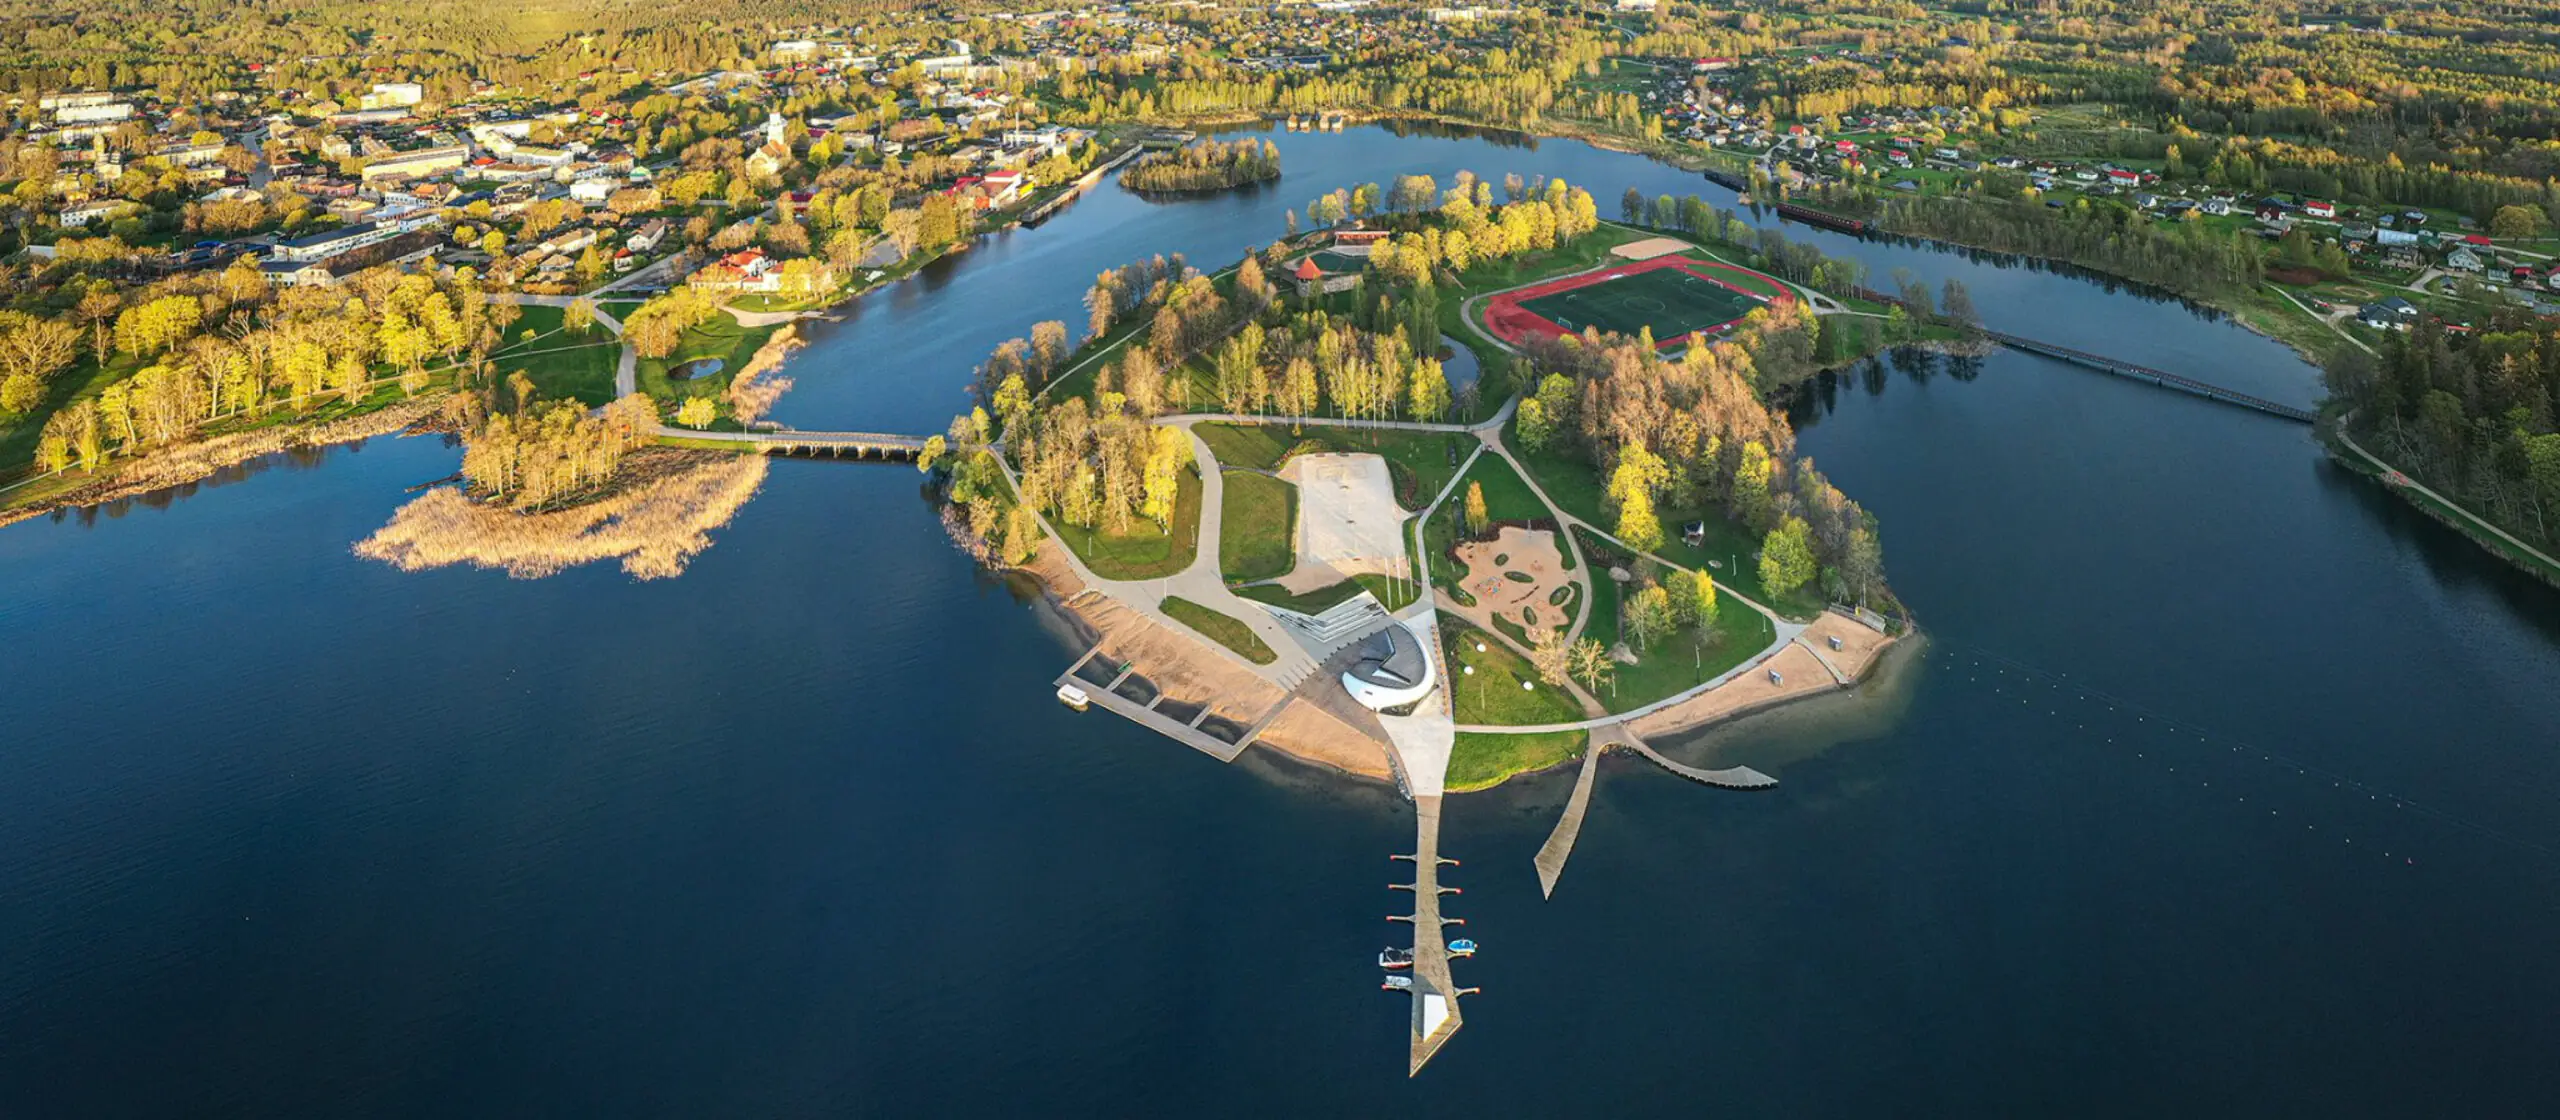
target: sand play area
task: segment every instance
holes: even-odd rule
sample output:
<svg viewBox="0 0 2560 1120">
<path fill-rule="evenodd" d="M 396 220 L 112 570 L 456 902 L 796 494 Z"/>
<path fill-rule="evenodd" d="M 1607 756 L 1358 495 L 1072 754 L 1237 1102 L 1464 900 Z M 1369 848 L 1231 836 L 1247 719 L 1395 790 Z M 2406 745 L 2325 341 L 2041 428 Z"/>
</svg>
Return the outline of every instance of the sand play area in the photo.
<svg viewBox="0 0 2560 1120">
<path fill-rule="evenodd" d="M 1613 255 L 1630 260 L 1645 260 L 1690 250 L 1694 247 L 1687 242 L 1667 237 L 1655 237 L 1615 246 L 1610 251 Z"/>
<path fill-rule="evenodd" d="M 1402 530 L 1407 516 L 1395 500 L 1393 483 L 1383 457 L 1366 453 L 1328 453 L 1296 456 L 1283 465 L 1278 477 L 1299 487 L 1299 518 L 1296 533 L 1296 567 L 1276 582 L 1295 594 L 1313 591 L 1362 573 L 1401 574 L 1408 570 Z"/>
<path fill-rule="evenodd" d="M 1506 525 L 1493 540 L 1460 544 L 1455 553 L 1465 569 L 1462 586 L 1476 601 L 1472 608 L 1449 602 L 1443 607 L 1483 627 L 1492 616 L 1514 624 L 1534 637 L 1538 631 L 1569 625 L 1578 609 L 1579 590 L 1566 597 L 1561 605 L 1554 602 L 1558 589 L 1576 586 L 1572 574 L 1565 569 L 1554 532 L 1547 530 L 1528 530 Z"/>
</svg>

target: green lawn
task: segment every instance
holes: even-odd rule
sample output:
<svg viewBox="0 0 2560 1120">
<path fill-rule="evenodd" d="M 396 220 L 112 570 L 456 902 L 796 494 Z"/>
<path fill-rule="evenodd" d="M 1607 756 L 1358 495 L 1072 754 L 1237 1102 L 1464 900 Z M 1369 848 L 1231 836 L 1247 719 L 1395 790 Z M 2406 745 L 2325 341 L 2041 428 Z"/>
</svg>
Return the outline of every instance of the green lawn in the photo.
<svg viewBox="0 0 2560 1120">
<path fill-rule="evenodd" d="M 1222 465 L 1276 471 L 1293 455 L 1324 452 L 1377 454 L 1387 462 L 1400 505 L 1415 512 L 1427 505 L 1447 483 L 1469 451 L 1473 437 L 1461 433 L 1359 428 L 1321 424 L 1300 425 L 1294 432 L 1289 425 L 1202 423 L 1193 427 Z"/>
<path fill-rule="evenodd" d="M 1213 423 L 1198 423 L 1192 428 L 1223 466 L 1269 471 L 1278 469 L 1289 450 L 1301 441 L 1286 426 Z"/>
<path fill-rule="evenodd" d="M 1540 680 L 1528 661 L 1492 636 L 1444 614 L 1438 619 L 1445 643 L 1455 721 L 1462 724 L 1527 725 L 1575 722 L 1586 718 L 1579 704 L 1567 693 Z"/>
<path fill-rule="evenodd" d="M 1780 599 L 1767 595 L 1760 581 L 1755 557 L 1760 539 L 1717 508 L 1664 509 L 1657 513 L 1668 538 L 1655 554 L 1686 567 L 1707 569 L 1715 580 L 1792 618 L 1808 619 L 1818 615 L 1824 605 L 1818 589 L 1811 583 Z M 1597 526 L 1614 525 L 1603 504 L 1604 484 L 1597 470 L 1574 454 L 1553 447 L 1533 454 L 1520 448 L 1514 426 L 1503 433 L 1507 445 L 1564 511 Z M 1678 534 L 1691 520 L 1704 522 L 1702 544 L 1692 546 Z"/>
<path fill-rule="evenodd" d="M 1238 596 L 1309 615 L 1315 615 L 1349 600 L 1365 588 L 1359 581 L 1343 580 L 1303 594 L 1293 594 L 1277 584 L 1260 584 L 1232 589 Z"/>
<path fill-rule="evenodd" d="M 722 314 L 684 332 L 675 350 L 663 358 L 639 357 L 635 376 L 638 389 L 656 399 L 669 416 L 686 400 L 693 397 L 720 398 L 735 375 L 780 327 L 741 328 L 734 318 Z M 701 358 L 719 358 L 723 364 L 718 373 L 677 381 L 669 372 Z"/>
<path fill-rule="evenodd" d="M 1775 641 L 1775 629 L 1766 616 L 1737 601 L 1720 600 L 1716 621 L 1707 629 L 1687 628 L 1661 639 L 1652 649 L 1637 650 L 1637 665 L 1616 664 L 1612 684 L 1595 694 L 1612 713 L 1628 711 L 1693 688 L 1737 666 Z M 1585 630 L 1586 636 L 1610 645 L 1629 640 L 1621 629 L 1620 586 L 1603 571 L 1595 572 L 1593 614 Z M 1609 547 L 1585 538 L 1585 547 Z"/>
<path fill-rule="evenodd" d="M 1478 458 L 1452 498 L 1451 505 L 1463 508 L 1470 485 L 1481 484 L 1489 517 L 1495 522 L 1553 520 L 1554 514 L 1505 459 L 1490 453 Z"/>
<path fill-rule="evenodd" d="M 54 413 L 78 400 L 95 396 L 109 385 L 136 372 L 144 363 L 139 357 L 118 353 L 104 367 L 85 357 L 46 381 L 44 397 L 26 415 L 0 418 L 0 481 L 35 471 L 33 464 L 43 426 Z"/>
<path fill-rule="evenodd" d="M 1186 570 L 1196 557 L 1200 503 L 1201 483 L 1197 471 L 1186 471 L 1180 480 L 1175 514 L 1169 531 L 1159 532 L 1155 523 L 1141 519 L 1125 534 L 1113 534 L 1102 528 L 1056 524 L 1058 534 L 1098 577 L 1115 580 L 1137 580 L 1161 578 Z"/>
<path fill-rule="evenodd" d="M 579 343 L 574 335 L 556 334 L 492 357 L 492 363 L 502 383 L 518 370 L 531 378 L 541 399 L 574 399 L 594 407 L 610 402 L 621 349 L 620 341 L 600 329 L 590 335 L 597 341 Z"/>
<path fill-rule="evenodd" d="M 1446 776 L 1446 790 L 1457 793 L 1472 792 L 1491 788 L 1514 776 L 1544 770 L 1582 757 L 1588 746 L 1589 732 L 1579 730 L 1520 734 L 1457 732 Z"/>
<path fill-rule="evenodd" d="M 1276 655 L 1247 624 L 1237 619 L 1180 597 L 1168 597 L 1161 601 L 1161 608 L 1167 615 L 1257 664 L 1269 664 L 1276 660 Z"/>
<path fill-rule="evenodd" d="M 1230 581 L 1273 579 L 1295 567 L 1294 534 L 1298 487 L 1268 475 L 1244 471 L 1225 471 L 1220 552 L 1221 574 Z"/>
<path fill-rule="evenodd" d="M 1421 592 L 1413 579 L 1392 579 L 1385 575 L 1374 573 L 1359 573 L 1352 578 L 1357 585 L 1367 590 L 1390 612 L 1401 610 L 1419 598 Z"/>
</svg>

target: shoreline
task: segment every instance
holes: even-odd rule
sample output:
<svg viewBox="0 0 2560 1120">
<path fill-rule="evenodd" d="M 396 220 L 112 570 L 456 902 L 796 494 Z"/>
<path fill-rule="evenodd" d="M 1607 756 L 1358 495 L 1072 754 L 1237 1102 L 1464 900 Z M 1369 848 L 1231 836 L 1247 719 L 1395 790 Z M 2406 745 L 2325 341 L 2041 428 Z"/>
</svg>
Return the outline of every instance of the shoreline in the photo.
<svg viewBox="0 0 2560 1120">
<path fill-rule="evenodd" d="M 450 391 L 392 402 L 374 410 L 306 427 L 284 425 L 256 431 L 224 435 L 146 453 L 121 463 L 109 474 L 32 503 L 0 511 L 0 528 L 65 511 L 90 508 L 157 493 L 202 481 L 223 470 L 273 454 L 361 442 L 376 436 L 427 430 Z"/>
</svg>

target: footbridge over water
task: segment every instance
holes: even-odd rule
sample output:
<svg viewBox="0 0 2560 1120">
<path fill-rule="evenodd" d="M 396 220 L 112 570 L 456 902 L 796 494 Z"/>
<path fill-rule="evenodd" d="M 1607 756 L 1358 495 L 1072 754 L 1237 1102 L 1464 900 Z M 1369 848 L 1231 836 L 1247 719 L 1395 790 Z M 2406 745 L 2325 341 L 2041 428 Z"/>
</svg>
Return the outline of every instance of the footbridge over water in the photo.
<svg viewBox="0 0 2560 1120">
<path fill-rule="evenodd" d="M 1983 338 L 2007 347 L 2172 389 L 2302 423 L 2316 423 L 2316 414 L 2309 410 L 2279 403 L 2171 372 L 2078 349 L 1976 326 L 1973 330 Z M 1860 297 L 1909 309 L 1909 305 L 1893 295 L 1861 287 L 1855 291 Z"/>
<path fill-rule="evenodd" d="M 1981 333 L 1984 337 L 2008 347 L 2139 380 L 2303 423 L 2315 423 L 2315 414 L 2308 410 L 2278 403 L 2163 370 L 1985 328 Z"/>
<path fill-rule="evenodd" d="M 720 443 L 769 455 L 892 460 L 913 460 L 922 452 L 930 437 L 883 433 L 803 431 L 786 429 L 738 432 L 700 431 L 677 427 L 660 427 L 659 436 L 694 442 Z"/>
</svg>

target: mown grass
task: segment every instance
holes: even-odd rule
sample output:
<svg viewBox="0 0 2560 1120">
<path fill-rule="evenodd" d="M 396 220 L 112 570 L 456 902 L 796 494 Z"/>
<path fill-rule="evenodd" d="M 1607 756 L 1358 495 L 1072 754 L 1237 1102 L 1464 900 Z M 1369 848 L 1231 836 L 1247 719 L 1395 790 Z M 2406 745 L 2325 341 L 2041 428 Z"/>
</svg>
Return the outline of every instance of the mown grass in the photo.
<svg viewBox="0 0 2560 1120">
<path fill-rule="evenodd" d="M 1223 465 L 1275 471 L 1294 455 L 1326 452 L 1376 454 L 1386 461 L 1400 506 L 1411 512 L 1424 508 L 1445 487 L 1466 455 L 1473 437 L 1462 433 L 1370 428 L 1331 424 L 1298 425 L 1201 423 L 1193 428 Z"/>
<path fill-rule="evenodd" d="M 578 337 L 567 333 L 553 335 L 511 354 L 500 353 L 491 360 L 502 383 L 515 372 L 523 372 L 531 379 L 541 400 L 571 399 L 597 407 L 612 400 L 622 343 L 599 327 L 588 336 L 595 341 L 571 341 Z"/>
<path fill-rule="evenodd" d="M 1100 526 L 1084 527 L 1056 522 L 1057 534 L 1098 577 L 1116 580 L 1136 580 L 1162 578 L 1186 570 L 1196 558 L 1202 483 L 1196 471 L 1186 471 L 1180 478 L 1175 512 L 1168 530 L 1160 531 L 1153 522 L 1140 519 L 1127 533 L 1113 533 Z"/>
<path fill-rule="evenodd" d="M 1761 541 L 1719 508 L 1664 509 L 1657 512 L 1667 538 L 1654 553 L 1684 567 L 1708 570 L 1716 581 L 1793 619 L 1809 619 L 1819 614 L 1825 603 L 1811 582 L 1784 597 L 1770 596 L 1760 582 L 1756 557 Z M 1551 447 L 1533 453 L 1522 448 L 1516 438 L 1516 428 L 1505 429 L 1505 443 L 1562 510 L 1594 526 L 1612 525 L 1603 501 L 1604 485 L 1597 469 L 1574 453 Z M 1683 527 L 1694 520 L 1705 523 L 1701 543 L 1692 546 L 1680 535 Z M 1622 548 L 1585 538 L 1585 547 L 1624 552 Z M 1605 574 L 1605 565 L 1594 565 Z"/>
<path fill-rule="evenodd" d="M 1681 628 L 1647 649 L 1637 648 L 1622 626 L 1621 601 L 1624 590 L 1601 569 L 1594 572 L 1593 614 L 1584 635 L 1614 647 L 1623 641 L 1638 659 L 1635 665 L 1615 664 L 1611 684 L 1594 694 L 1611 713 L 1628 711 L 1699 686 L 1744 662 L 1775 640 L 1775 628 L 1765 615 L 1739 602 L 1720 599 L 1716 620 L 1710 626 Z M 1605 548 L 1609 546 L 1585 537 L 1585 547 Z M 1659 567 L 1642 563 L 1656 578 L 1661 574 Z"/>
<path fill-rule="evenodd" d="M 1260 584 L 1232 589 L 1239 596 L 1308 615 L 1315 615 L 1349 600 L 1366 588 L 1357 580 L 1343 580 L 1302 594 L 1290 592 L 1278 584 Z"/>
<path fill-rule="evenodd" d="M 1526 658 L 1512 651 L 1497 638 L 1444 614 L 1439 621 L 1444 641 L 1455 722 L 1466 724 L 1503 725 L 1531 725 L 1577 722 L 1585 717 L 1580 705 L 1569 694 L 1540 680 Z"/>
<path fill-rule="evenodd" d="M 1581 730 L 1512 734 L 1477 732 L 1457 732 L 1445 778 L 1447 792 L 1473 792 L 1492 788 L 1514 776 L 1545 770 L 1582 757 L 1588 746 L 1589 732 Z"/>
<path fill-rule="evenodd" d="M 1553 521 L 1554 513 L 1527 484 L 1508 461 L 1497 455 L 1487 454 L 1479 457 L 1457 489 L 1450 504 L 1462 510 L 1471 485 L 1481 484 L 1485 500 L 1487 515 L 1493 522 Z"/>
<path fill-rule="evenodd" d="M 1167 615 L 1257 664 L 1271 664 L 1277 656 L 1246 623 L 1210 608 L 1177 596 L 1163 599 L 1160 607 Z"/>
<path fill-rule="evenodd" d="M 640 357 L 636 364 L 636 388 L 657 400 L 669 416 L 691 397 L 720 398 L 736 375 L 779 326 L 742 328 L 733 317 L 722 314 L 683 332 L 674 351 L 662 358 Z M 687 380 L 674 379 L 669 372 L 701 358 L 719 358 L 723 366 L 718 372 Z"/>
<path fill-rule="evenodd" d="M 1224 494 L 1220 546 L 1220 564 L 1223 577 L 1232 581 L 1271 579 L 1287 573 L 1295 566 L 1294 539 L 1298 487 L 1268 475 L 1246 471 L 1227 471 L 1223 473 Z"/>
</svg>

